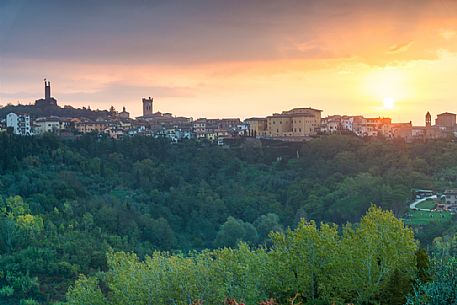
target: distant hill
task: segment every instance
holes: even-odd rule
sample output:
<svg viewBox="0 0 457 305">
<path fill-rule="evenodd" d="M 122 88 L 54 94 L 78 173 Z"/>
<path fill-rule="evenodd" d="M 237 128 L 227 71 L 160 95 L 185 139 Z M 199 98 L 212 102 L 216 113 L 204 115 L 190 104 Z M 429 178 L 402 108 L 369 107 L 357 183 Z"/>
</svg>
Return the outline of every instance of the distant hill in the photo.
<svg viewBox="0 0 457 305">
<path fill-rule="evenodd" d="M 5 118 L 7 114 L 12 112 L 17 113 L 27 113 L 33 118 L 54 116 L 59 117 L 76 117 L 80 118 L 82 117 L 94 120 L 98 118 L 105 118 L 109 116 L 109 112 L 106 110 L 99 111 L 101 110 L 92 111 L 91 109 L 83 108 L 74 108 L 70 106 L 60 107 L 57 105 L 57 101 L 51 94 L 51 83 L 45 79 L 44 82 L 44 98 L 36 100 L 34 105 L 8 105 L 0 109 L 0 120 Z"/>
<path fill-rule="evenodd" d="M 0 119 L 4 119 L 8 113 L 14 112 L 15 113 L 25 113 L 29 114 L 32 118 L 43 117 L 55 116 L 60 117 L 82 117 L 94 120 L 101 117 L 105 118 L 109 116 L 109 112 L 106 110 L 98 110 L 92 111 L 91 109 L 83 108 L 74 108 L 70 106 L 60 107 L 54 104 L 39 104 L 37 105 L 8 105 L 0 109 Z"/>
</svg>

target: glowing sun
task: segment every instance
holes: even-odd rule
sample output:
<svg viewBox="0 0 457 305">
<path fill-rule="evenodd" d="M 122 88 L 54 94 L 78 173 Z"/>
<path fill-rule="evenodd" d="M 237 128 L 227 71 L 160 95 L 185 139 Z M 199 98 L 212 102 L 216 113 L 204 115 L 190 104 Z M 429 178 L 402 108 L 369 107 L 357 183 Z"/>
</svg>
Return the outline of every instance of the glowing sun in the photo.
<svg viewBox="0 0 457 305">
<path fill-rule="evenodd" d="M 383 105 L 385 109 L 393 109 L 395 106 L 395 99 L 391 97 L 385 97 L 383 100 Z"/>
</svg>

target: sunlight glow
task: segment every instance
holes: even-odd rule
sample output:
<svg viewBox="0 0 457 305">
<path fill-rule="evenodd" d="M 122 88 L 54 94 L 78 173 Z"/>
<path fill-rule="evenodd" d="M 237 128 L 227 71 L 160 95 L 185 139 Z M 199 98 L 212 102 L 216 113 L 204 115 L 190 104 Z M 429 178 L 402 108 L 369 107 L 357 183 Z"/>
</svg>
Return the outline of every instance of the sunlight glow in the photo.
<svg viewBox="0 0 457 305">
<path fill-rule="evenodd" d="M 390 110 L 394 108 L 395 106 L 395 99 L 391 97 L 385 97 L 383 100 L 383 105 L 385 109 L 389 109 Z"/>
<path fill-rule="evenodd" d="M 373 113 L 382 113 L 386 115 L 392 115 L 392 112 L 399 113 L 405 111 L 405 106 L 404 101 L 410 101 L 417 98 L 419 92 L 416 88 L 418 84 L 413 81 L 418 77 L 412 73 L 417 70 L 414 66 L 403 65 L 401 66 L 393 66 L 371 69 L 362 79 L 361 87 L 367 100 L 374 101 L 371 105 Z M 402 101 L 401 106 L 397 101 Z"/>
</svg>

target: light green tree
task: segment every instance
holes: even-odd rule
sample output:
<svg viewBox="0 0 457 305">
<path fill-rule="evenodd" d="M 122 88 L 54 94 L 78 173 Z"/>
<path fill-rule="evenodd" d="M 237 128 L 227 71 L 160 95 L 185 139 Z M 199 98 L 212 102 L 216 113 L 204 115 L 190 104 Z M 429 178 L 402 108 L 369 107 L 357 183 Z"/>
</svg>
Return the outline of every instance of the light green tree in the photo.
<svg viewBox="0 0 457 305">
<path fill-rule="evenodd" d="M 89 278 L 83 275 L 81 275 L 74 285 L 70 288 L 67 294 L 67 305 L 85 305 L 89 304 L 94 305 L 103 305 L 108 304 L 105 299 L 98 285 L 98 280 L 93 277 Z"/>
</svg>

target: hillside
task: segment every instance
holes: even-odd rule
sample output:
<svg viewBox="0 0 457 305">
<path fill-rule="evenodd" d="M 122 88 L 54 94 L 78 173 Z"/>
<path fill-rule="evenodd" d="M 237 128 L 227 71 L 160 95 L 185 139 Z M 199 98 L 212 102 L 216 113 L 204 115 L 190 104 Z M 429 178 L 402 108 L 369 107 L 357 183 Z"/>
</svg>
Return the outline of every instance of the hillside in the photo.
<svg viewBox="0 0 457 305">
<path fill-rule="evenodd" d="M 31 105 L 18 105 L 9 105 L 0 108 L 0 118 L 3 119 L 7 116 L 6 115 L 12 112 L 15 113 L 24 113 L 28 114 L 33 118 L 54 116 L 66 118 L 86 118 L 94 120 L 98 118 L 105 118 L 109 116 L 109 112 L 105 110 L 97 110 L 93 111 L 89 109 L 85 108 L 61 107 L 54 105 L 39 106 Z"/>
<path fill-rule="evenodd" d="M 98 271 L 108 271 L 106 255 L 112 251 L 134 252 L 140 259 L 156 251 L 184 251 L 210 249 L 226 246 L 235 247 L 242 241 L 252 246 L 272 244 L 269 231 L 284 232 L 287 227 L 296 228 L 301 218 L 343 224 L 347 222 L 357 223 L 373 203 L 401 218 L 407 210 L 413 187 L 441 190 L 457 186 L 457 142 L 435 142 L 411 144 L 385 142 L 381 140 L 367 141 L 351 136 L 329 136 L 301 144 L 265 144 L 258 146 L 241 144 L 230 149 L 194 142 L 170 143 L 150 138 L 136 137 L 116 141 L 89 135 L 73 141 L 65 141 L 51 135 L 24 138 L 0 134 L 0 291 L 8 304 L 18 304 L 19 300 L 31 298 L 44 304 L 63 299 L 68 288 L 80 274 L 92 275 Z M 422 225 L 413 228 L 425 246 L 430 245 L 434 237 L 454 234 L 455 216 L 432 230 Z"/>
</svg>

